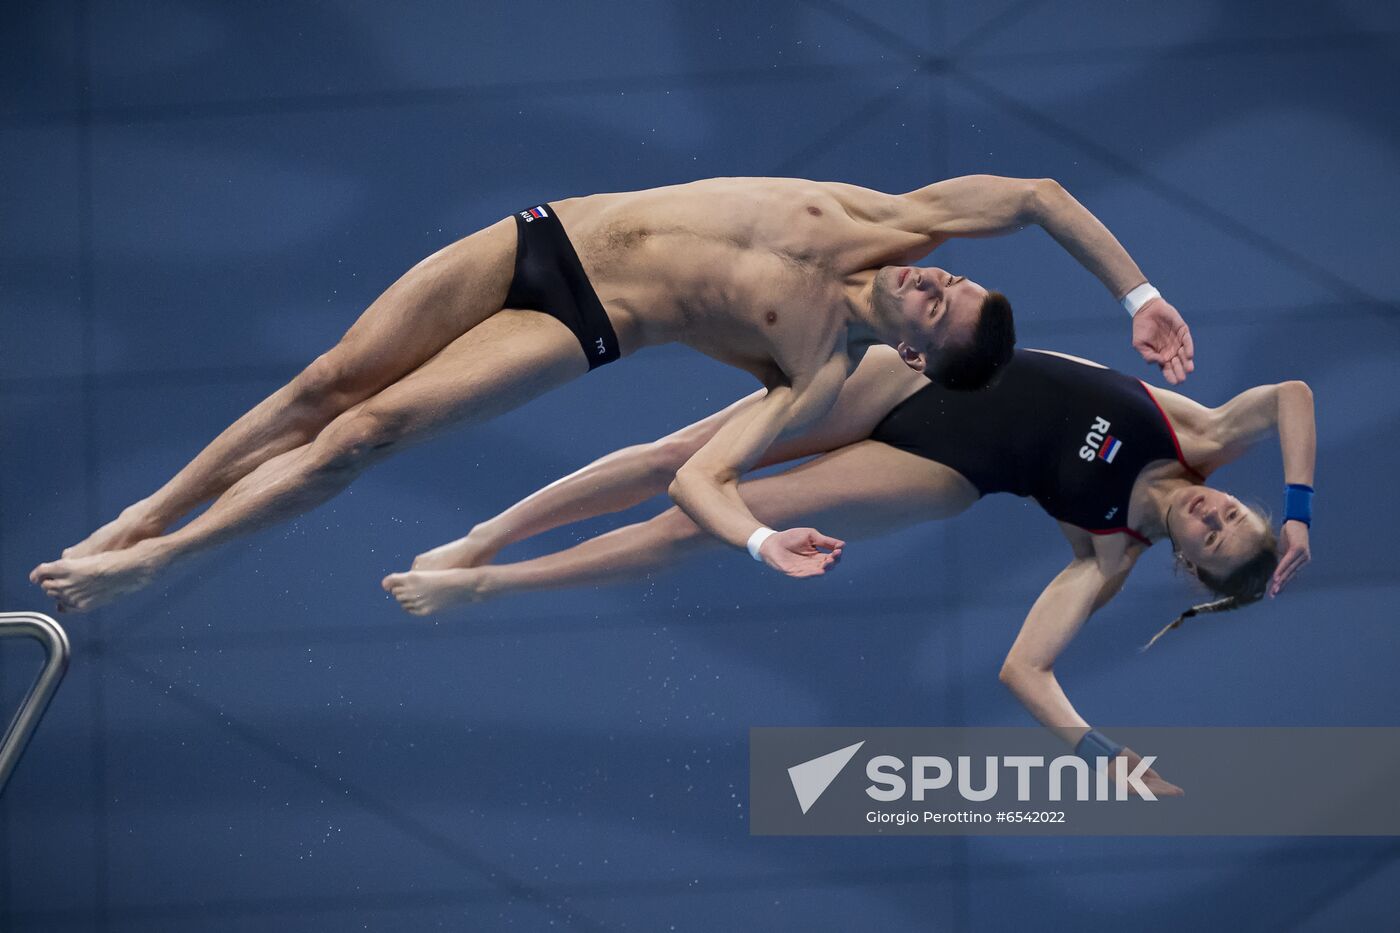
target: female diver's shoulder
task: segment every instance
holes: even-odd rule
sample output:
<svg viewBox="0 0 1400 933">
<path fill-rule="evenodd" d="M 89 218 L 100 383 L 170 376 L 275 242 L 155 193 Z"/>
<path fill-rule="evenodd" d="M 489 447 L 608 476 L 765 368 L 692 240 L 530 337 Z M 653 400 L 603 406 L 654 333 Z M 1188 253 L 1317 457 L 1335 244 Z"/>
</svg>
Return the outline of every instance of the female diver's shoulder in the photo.
<svg viewBox="0 0 1400 933">
<path fill-rule="evenodd" d="M 1173 431 L 1185 462 L 1202 475 L 1208 475 L 1221 465 L 1220 456 L 1222 449 L 1219 428 L 1219 409 L 1208 407 L 1180 393 L 1144 382 L 1143 386 L 1159 407 Z"/>
</svg>

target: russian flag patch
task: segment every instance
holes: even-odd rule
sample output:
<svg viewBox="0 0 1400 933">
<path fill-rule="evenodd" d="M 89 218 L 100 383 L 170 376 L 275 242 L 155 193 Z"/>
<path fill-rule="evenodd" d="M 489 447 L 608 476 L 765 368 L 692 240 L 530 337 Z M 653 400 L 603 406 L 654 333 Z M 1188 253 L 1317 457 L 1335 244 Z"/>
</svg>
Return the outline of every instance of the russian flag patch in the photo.
<svg viewBox="0 0 1400 933">
<path fill-rule="evenodd" d="M 537 206 L 521 212 L 520 216 L 527 222 L 531 222 L 536 219 L 542 219 L 546 218 L 550 215 L 543 206 Z"/>
<path fill-rule="evenodd" d="M 1122 445 L 1121 439 L 1114 438 L 1111 435 L 1105 438 L 1099 452 L 1099 458 L 1108 463 L 1112 463 Z"/>
</svg>

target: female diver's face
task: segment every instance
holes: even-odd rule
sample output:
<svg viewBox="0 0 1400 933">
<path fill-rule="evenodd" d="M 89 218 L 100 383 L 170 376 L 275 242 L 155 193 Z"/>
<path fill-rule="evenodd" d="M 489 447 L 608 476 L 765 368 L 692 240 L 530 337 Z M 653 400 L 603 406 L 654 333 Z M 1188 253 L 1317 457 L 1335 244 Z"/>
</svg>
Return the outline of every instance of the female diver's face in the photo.
<svg viewBox="0 0 1400 933">
<path fill-rule="evenodd" d="M 1201 568 L 1219 578 L 1225 577 L 1257 552 L 1268 531 L 1267 525 L 1263 518 L 1230 495 L 1203 485 L 1192 485 L 1184 488 L 1172 497 L 1167 516 L 1167 524 L 1170 535 L 1179 553 L 1195 568 Z"/>
</svg>

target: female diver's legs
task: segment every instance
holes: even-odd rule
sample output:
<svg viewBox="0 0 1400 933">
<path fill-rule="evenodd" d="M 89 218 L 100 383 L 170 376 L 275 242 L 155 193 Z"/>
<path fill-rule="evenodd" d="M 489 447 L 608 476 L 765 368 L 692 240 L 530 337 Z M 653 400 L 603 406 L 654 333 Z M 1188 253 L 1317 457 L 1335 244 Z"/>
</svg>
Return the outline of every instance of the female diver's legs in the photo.
<svg viewBox="0 0 1400 933">
<path fill-rule="evenodd" d="M 310 442 L 269 459 L 229 488 L 205 513 L 174 533 L 144 540 L 128 548 L 44 564 L 35 570 L 36 581 L 65 609 L 86 610 L 146 585 L 155 574 L 181 559 L 228 540 L 304 512 L 334 496 L 370 465 L 451 425 L 481 422 L 514 408 L 588 371 L 586 360 L 573 333 L 555 318 L 535 311 L 502 310 L 457 339 L 415 371 L 337 417 Z"/>
<path fill-rule="evenodd" d="M 610 453 L 530 494 L 498 515 L 473 527 L 467 535 L 418 555 L 412 562 L 413 570 L 434 570 L 474 566 L 491 561 L 501 548 L 563 525 L 630 508 L 653 496 L 665 493 L 677 470 L 730 416 L 763 396 L 762 389 L 719 412 L 656 441 L 627 447 Z"/>
<path fill-rule="evenodd" d="M 829 452 L 786 472 L 741 483 L 741 495 L 759 520 L 776 528 L 798 524 L 839 525 L 856 539 L 881 534 L 923 521 L 943 519 L 959 514 L 979 498 L 974 486 L 953 469 L 881 443 L 865 440 Z M 459 602 L 476 601 L 513 592 L 631 580 L 668 567 L 688 555 L 726 545 L 699 529 L 683 512 L 674 507 L 652 519 L 609 532 L 562 551 L 519 563 L 441 570 L 415 571 L 387 576 L 382 584 L 410 614 L 427 615 Z"/>
<path fill-rule="evenodd" d="M 502 548 L 566 524 L 624 510 L 666 491 L 676 472 L 731 416 L 764 396 L 761 390 L 708 417 L 653 442 L 631 446 L 609 454 L 535 492 L 498 515 L 475 526 L 466 536 L 419 555 L 412 563 L 414 571 L 472 567 L 490 562 Z M 830 413 L 802 434 L 778 441 L 760 460 L 758 468 L 830 451 L 867 438 L 882 418 L 900 401 L 924 385 L 924 378 L 906 368 L 892 347 L 872 347 L 848 379 Z"/>
<path fill-rule="evenodd" d="M 267 460 L 308 443 L 334 418 L 414 370 L 460 336 L 503 307 L 513 273 L 516 239 L 514 220 L 507 218 L 452 244 L 421 261 L 377 298 L 332 349 L 320 356 L 291 381 L 234 422 L 159 490 L 123 510 L 121 515 L 63 553 L 63 557 L 77 557 L 125 547 L 145 538 L 153 537 L 199 505 L 220 494 Z"/>
</svg>

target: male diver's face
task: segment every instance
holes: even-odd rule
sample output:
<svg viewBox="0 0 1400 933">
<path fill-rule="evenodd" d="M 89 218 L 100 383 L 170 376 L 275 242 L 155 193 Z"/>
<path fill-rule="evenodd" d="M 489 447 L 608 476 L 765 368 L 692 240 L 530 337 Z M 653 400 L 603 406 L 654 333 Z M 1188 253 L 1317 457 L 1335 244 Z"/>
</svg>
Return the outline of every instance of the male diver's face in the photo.
<svg viewBox="0 0 1400 933">
<path fill-rule="evenodd" d="M 877 274 L 874 293 L 883 310 L 897 322 L 900 354 L 907 364 L 921 373 L 928 367 L 929 359 L 943 348 L 962 344 L 971 340 L 987 290 L 971 280 L 936 267 L 885 266 Z"/>
<path fill-rule="evenodd" d="M 1191 485 L 1180 490 L 1170 499 L 1167 523 L 1171 537 L 1181 555 L 1195 568 L 1202 568 L 1219 578 L 1225 577 L 1256 553 L 1268 530 L 1263 519 L 1232 496 L 1202 485 Z"/>
</svg>

